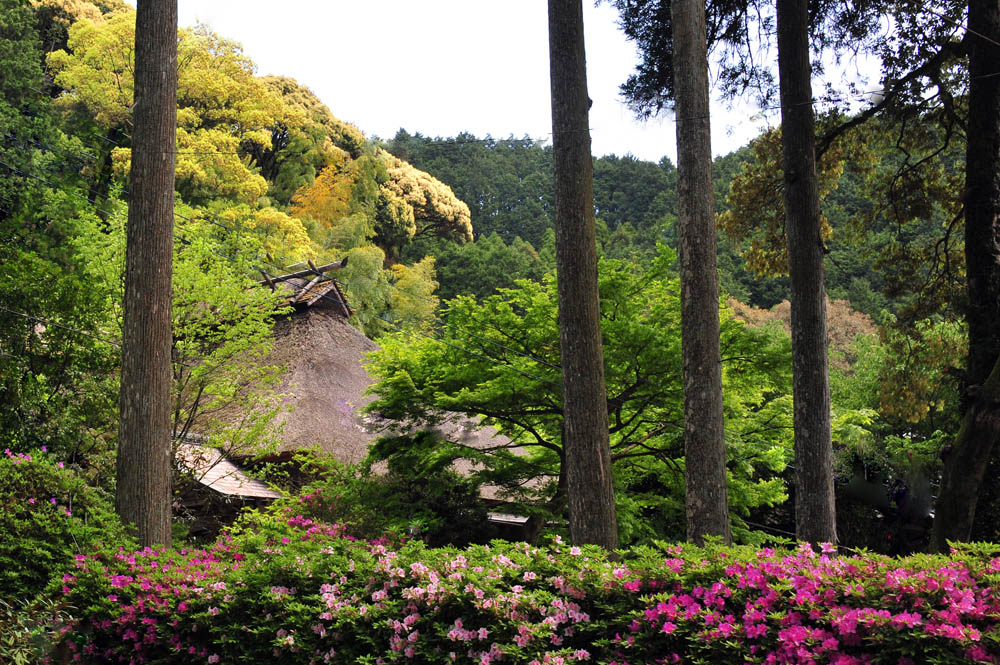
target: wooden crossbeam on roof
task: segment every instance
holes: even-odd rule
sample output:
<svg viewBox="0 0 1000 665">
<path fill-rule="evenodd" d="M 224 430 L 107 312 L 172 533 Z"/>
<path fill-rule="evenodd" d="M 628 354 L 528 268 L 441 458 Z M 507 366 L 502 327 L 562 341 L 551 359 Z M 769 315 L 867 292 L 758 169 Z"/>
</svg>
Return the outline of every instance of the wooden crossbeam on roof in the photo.
<svg viewBox="0 0 1000 665">
<path fill-rule="evenodd" d="M 268 285 L 273 292 L 280 286 L 289 292 L 286 303 L 298 307 L 311 307 L 321 299 L 331 302 L 345 318 L 350 318 L 353 313 L 347 302 L 344 294 L 335 280 L 326 273 L 342 268 L 348 264 L 346 256 L 343 260 L 319 266 L 315 265 L 311 260 L 307 261 L 308 268 L 279 276 L 273 276 L 262 270 L 260 272 L 264 279 L 256 283 L 260 285 Z"/>
<path fill-rule="evenodd" d="M 290 304 L 295 304 L 303 300 L 304 297 L 312 292 L 312 290 L 322 278 L 322 273 L 315 276 L 312 280 L 298 291 L 294 297 L 290 300 Z"/>
<path fill-rule="evenodd" d="M 331 271 L 341 269 L 347 265 L 348 260 L 346 257 L 340 261 L 327 264 L 320 266 L 315 266 L 311 261 L 309 262 L 310 268 L 280 276 L 272 277 L 261 271 L 266 279 L 256 282 L 260 285 L 268 285 L 273 289 L 275 284 L 293 279 L 306 277 L 313 275 L 322 275 Z"/>
</svg>

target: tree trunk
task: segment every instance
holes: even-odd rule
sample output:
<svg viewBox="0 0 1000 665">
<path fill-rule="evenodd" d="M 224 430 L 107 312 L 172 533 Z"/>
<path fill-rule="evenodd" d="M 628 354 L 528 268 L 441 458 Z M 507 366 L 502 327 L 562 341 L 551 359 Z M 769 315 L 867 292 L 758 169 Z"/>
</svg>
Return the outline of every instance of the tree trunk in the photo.
<svg viewBox="0 0 1000 665">
<path fill-rule="evenodd" d="M 823 257 L 815 151 L 815 134 L 812 104 L 808 0 L 777 0 L 777 29 L 781 111 L 785 209 L 791 289 L 791 320 L 793 363 L 794 434 L 796 476 L 796 535 L 801 540 L 811 542 L 836 542 L 836 537 L 826 317 Z"/>
<path fill-rule="evenodd" d="M 116 509 L 124 522 L 135 526 L 141 545 L 171 544 L 171 482 L 172 478 L 170 398 L 171 384 L 171 297 L 176 109 L 176 86 L 177 0 L 139 0 L 137 5 L 136 30 L 134 133 L 127 237 L 120 404 L 120 422 L 117 467 Z"/>
<path fill-rule="evenodd" d="M 992 384 L 1000 351 L 1000 77 L 996 77 L 996 65 L 1000 60 L 1000 4 L 995 0 L 969 0 L 969 28 L 966 34 L 969 56 L 969 113 L 967 135 L 965 208 L 965 249 L 969 304 L 967 318 L 969 329 L 968 387 L 963 424 L 945 464 L 935 515 L 931 547 L 936 551 L 946 551 L 948 540 L 969 540 L 982 478 L 997 436 L 997 390 Z"/>
<path fill-rule="evenodd" d="M 597 277 L 596 240 L 593 202 L 593 166 L 588 122 L 589 102 L 587 90 L 582 5 L 581 0 L 549 0 L 548 8 L 554 164 L 556 248 L 564 410 L 564 445 L 570 534 L 574 544 L 594 543 L 609 549 L 617 548 L 617 526 L 611 467 Z"/>
<path fill-rule="evenodd" d="M 935 552 L 948 552 L 948 541 L 968 541 L 971 530 L 980 488 L 993 446 L 1000 431 L 1000 359 L 995 364 L 991 374 L 980 388 L 964 414 L 962 424 L 952 449 L 947 455 L 931 534 L 930 551 Z"/>
<path fill-rule="evenodd" d="M 724 423 L 723 419 L 717 258 L 709 110 L 708 73 L 704 4 L 696 0 L 673 0 L 672 12 L 678 165 L 678 236 L 681 285 L 687 539 L 701 546 L 706 535 L 718 536 L 730 543 Z"/>
</svg>

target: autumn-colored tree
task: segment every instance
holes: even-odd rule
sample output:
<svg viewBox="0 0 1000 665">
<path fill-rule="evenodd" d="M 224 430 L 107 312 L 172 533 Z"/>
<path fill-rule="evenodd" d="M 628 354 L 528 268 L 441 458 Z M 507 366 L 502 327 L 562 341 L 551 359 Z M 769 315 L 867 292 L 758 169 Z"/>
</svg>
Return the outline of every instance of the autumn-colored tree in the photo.
<svg viewBox="0 0 1000 665">
<path fill-rule="evenodd" d="M 400 247 L 412 239 L 416 230 L 413 208 L 384 185 L 388 178 L 384 163 L 367 153 L 356 159 L 351 159 L 345 151 L 335 148 L 331 164 L 324 169 L 311 185 L 300 189 L 292 199 L 292 213 L 312 223 L 314 237 L 322 248 L 343 251 L 374 241 L 384 252 L 387 266 L 397 262 Z"/>
<path fill-rule="evenodd" d="M 385 252 L 387 267 L 399 262 L 400 250 L 418 234 L 431 234 L 461 242 L 473 239 L 468 207 L 454 196 L 451 189 L 436 179 L 382 150 L 353 159 L 345 150 L 334 148 L 328 165 L 310 186 L 301 188 L 292 199 L 292 214 L 313 220 L 328 237 L 320 244 L 348 249 L 371 239 Z M 368 222 L 361 236 L 357 235 L 358 217 Z M 351 231 L 345 239 L 345 230 Z"/>
<path fill-rule="evenodd" d="M 357 179 L 360 174 L 360 164 L 342 150 L 336 150 L 331 153 L 330 162 L 319 174 L 311 184 L 299 189 L 292 200 L 291 213 L 298 217 L 311 220 L 322 229 L 327 231 L 334 228 L 339 221 L 352 213 L 352 201 Z"/>
</svg>

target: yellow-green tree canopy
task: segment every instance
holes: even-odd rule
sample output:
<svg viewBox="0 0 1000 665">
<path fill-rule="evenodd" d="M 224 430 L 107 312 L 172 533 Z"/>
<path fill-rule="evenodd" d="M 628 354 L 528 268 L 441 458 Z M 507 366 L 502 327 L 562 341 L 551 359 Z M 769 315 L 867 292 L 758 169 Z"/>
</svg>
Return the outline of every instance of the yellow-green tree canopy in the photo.
<svg viewBox="0 0 1000 665">
<path fill-rule="evenodd" d="M 312 184 L 318 173 L 324 168 L 341 160 L 341 153 L 345 153 L 354 159 L 360 157 L 367 141 L 359 129 L 336 118 L 324 104 L 307 88 L 288 77 L 268 76 L 260 79 L 271 92 L 282 100 L 285 115 L 276 118 L 270 128 L 271 138 L 269 145 L 247 142 L 241 146 L 269 185 L 268 195 L 276 205 L 287 206 L 297 191 Z"/>
<path fill-rule="evenodd" d="M 100 22 L 106 13 L 127 9 L 127 5 L 120 0 L 109 2 L 91 2 L 87 0 L 32 0 L 31 4 L 39 21 L 43 25 L 59 26 L 66 31 L 72 23 L 84 18 L 94 22 Z"/>
<path fill-rule="evenodd" d="M 271 257 L 271 262 L 277 264 L 290 264 L 316 258 L 316 252 L 306 229 L 300 220 L 272 207 L 255 209 L 246 204 L 238 204 L 208 215 L 213 220 L 224 225 L 236 234 L 245 233 L 255 236 L 262 250 Z"/>
<path fill-rule="evenodd" d="M 472 240 L 472 228 L 468 206 L 457 198 L 449 186 L 382 150 L 353 159 L 347 152 L 335 148 L 330 162 L 311 185 L 301 188 L 292 199 L 292 214 L 308 220 L 319 230 L 332 235 L 320 243 L 324 247 L 336 246 L 344 250 L 358 245 L 361 239 L 373 238 L 378 246 L 385 252 L 387 265 L 396 263 L 400 249 L 417 234 L 428 233 L 463 242 Z M 359 214 L 369 220 L 367 235 L 359 239 L 354 230 L 349 235 L 353 244 L 344 245 L 345 220 L 350 220 Z M 350 229 L 357 228 L 352 220 Z"/>
<path fill-rule="evenodd" d="M 468 210 L 443 183 L 373 147 L 357 128 L 336 118 L 311 90 L 286 77 L 255 77 L 255 66 L 239 45 L 200 26 L 179 30 L 176 187 L 182 202 L 192 207 L 194 218 L 209 219 L 233 236 L 251 235 L 274 264 L 290 264 L 306 259 L 339 258 L 352 252 L 357 281 L 348 287 L 359 316 L 356 324 L 373 334 L 386 329 L 386 317 L 398 325 L 432 321 L 436 307 L 433 259 L 410 266 L 399 265 L 400 250 L 422 229 L 461 240 L 472 239 Z M 69 0 L 43 0 L 57 6 L 66 5 L 68 30 L 63 48 L 49 53 L 48 64 L 60 93 L 55 104 L 75 131 L 99 132 L 106 138 L 98 158 L 85 174 L 110 199 L 113 179 L 125 183 L 130 169 L 134 70 L 135 11 L 127 6 L 108 13 L 106 7 Z M 120 0 L 98 0 L 110 6 Z"/>
<path fill-rule="evenodd" d="M 308 88 L 300 84 L 293 78 L 272 75 L 261 78 L 265 85 L 280 96 L 289 107 L 302 111 L 305 115 L 301 127 L 307 131 L 319 126 L 333 145 L 348 152 L 353 159 L 359 157 L 367 141 L 360 129 L 335 117 L 327 106 Z"/>
<path fill-rule="evenodd" d="M 451 188 L 427 173 L 418 169 L 381 149 L 378 156 L 386 163 L 389 179 L 383 186 L 411 206 L 413 210 L 418 234 L 432 234 L 462 242 L 472 241 L 473 235 L 469 206 L 457 198 Z"/>
<path fill-rule="evenodd" d="M 309 186 L 302 187 L 292 199 L 292 214 L 304 220 L 314 238 L 322 248 L 344 251 L 369 243 L 374 239 L 385 250 L 391 247 L 394 255 L 399 245 L 409 240 L 414 231 L 412 210 L 380 196 L 379 182 L 386 179 L 384 168 L 368 154 L 354 160 L 344 151 L 335 147 L 331 162 Z"/>
<path fill-rule="evenodd" d="M 95 22 L 101 22 L 106 14 L 132 10 L 123 0 L 30 0 L 35 14 L 37 31 L 44 41 L 44 53 L 66 48 L 69 26 L 83 18 Z"/>
<path fill-rule="evenodd" d="M 271 126 L 288 114 L 281 99 L 254 75 L 254 66 L 239 45 L 202 28 L 179 30 L 178 71 L 177 190 L 186 202 L 198 204 L 221 197 L 251 204 L 267 192 L 267 182 L 253 169 L 243 155 L 247 145 L 271 146 Z M 103 132 L 114 130 L 122 145 L 114 150 L 114 164 L 119 175 L 127 174 L 130 157 L 129 142 L 132 124 L 135 12 L 122 10 L 96 22 L 83 17 L 70 27 L 67 49 L 53 52 L 47 58 L 57 84 L 65 90 L 56 102 L 67 112 L 89 119 Z"/>
</svg>

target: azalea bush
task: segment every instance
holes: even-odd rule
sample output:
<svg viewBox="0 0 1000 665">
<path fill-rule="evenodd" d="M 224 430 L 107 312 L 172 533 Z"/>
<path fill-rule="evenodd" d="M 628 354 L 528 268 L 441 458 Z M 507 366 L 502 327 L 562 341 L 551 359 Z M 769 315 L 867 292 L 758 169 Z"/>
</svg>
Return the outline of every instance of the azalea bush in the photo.
<svg viewBox="0 0 1000 665">
<path fill-rule="evenodd" d="M 341 527 L 282 511 L 251 515 L 210 549 L 184 551 L 156 550 L 80 555 L 61 585 L 62 600 L 78 608 L 78 620 L 62 645 L 83 663 L 394 663 L 616 663 L 892 663 L 1000 663 L 1000 604 L 996 592 L 1000 578 L 1000 558 L 987 548 L 903 559 L 874 556 L 839 556 L 832 547 L 785 550 L 667 545 L 629 550 L 611 559 L 600 549 L 571 547 L 557 539 L 544 547 L 496 541 L 489 545 L 428 549 L 419 540 L 401 544 L 354 539 Z"/>
<path fill-rule="evenodd" d="M 88 554 L 103 546 L 134 546 L 126 536 L 114 511 L 111 498 L 101 490 L 90 486 L 62 461 L 43 448 L 31 453 L 17 453 L 7 450 L 0 454 L 0 599 L 29 599 L 43 590 L 51 577 L 72 566 L 74 554 Z"/>
</svg>

